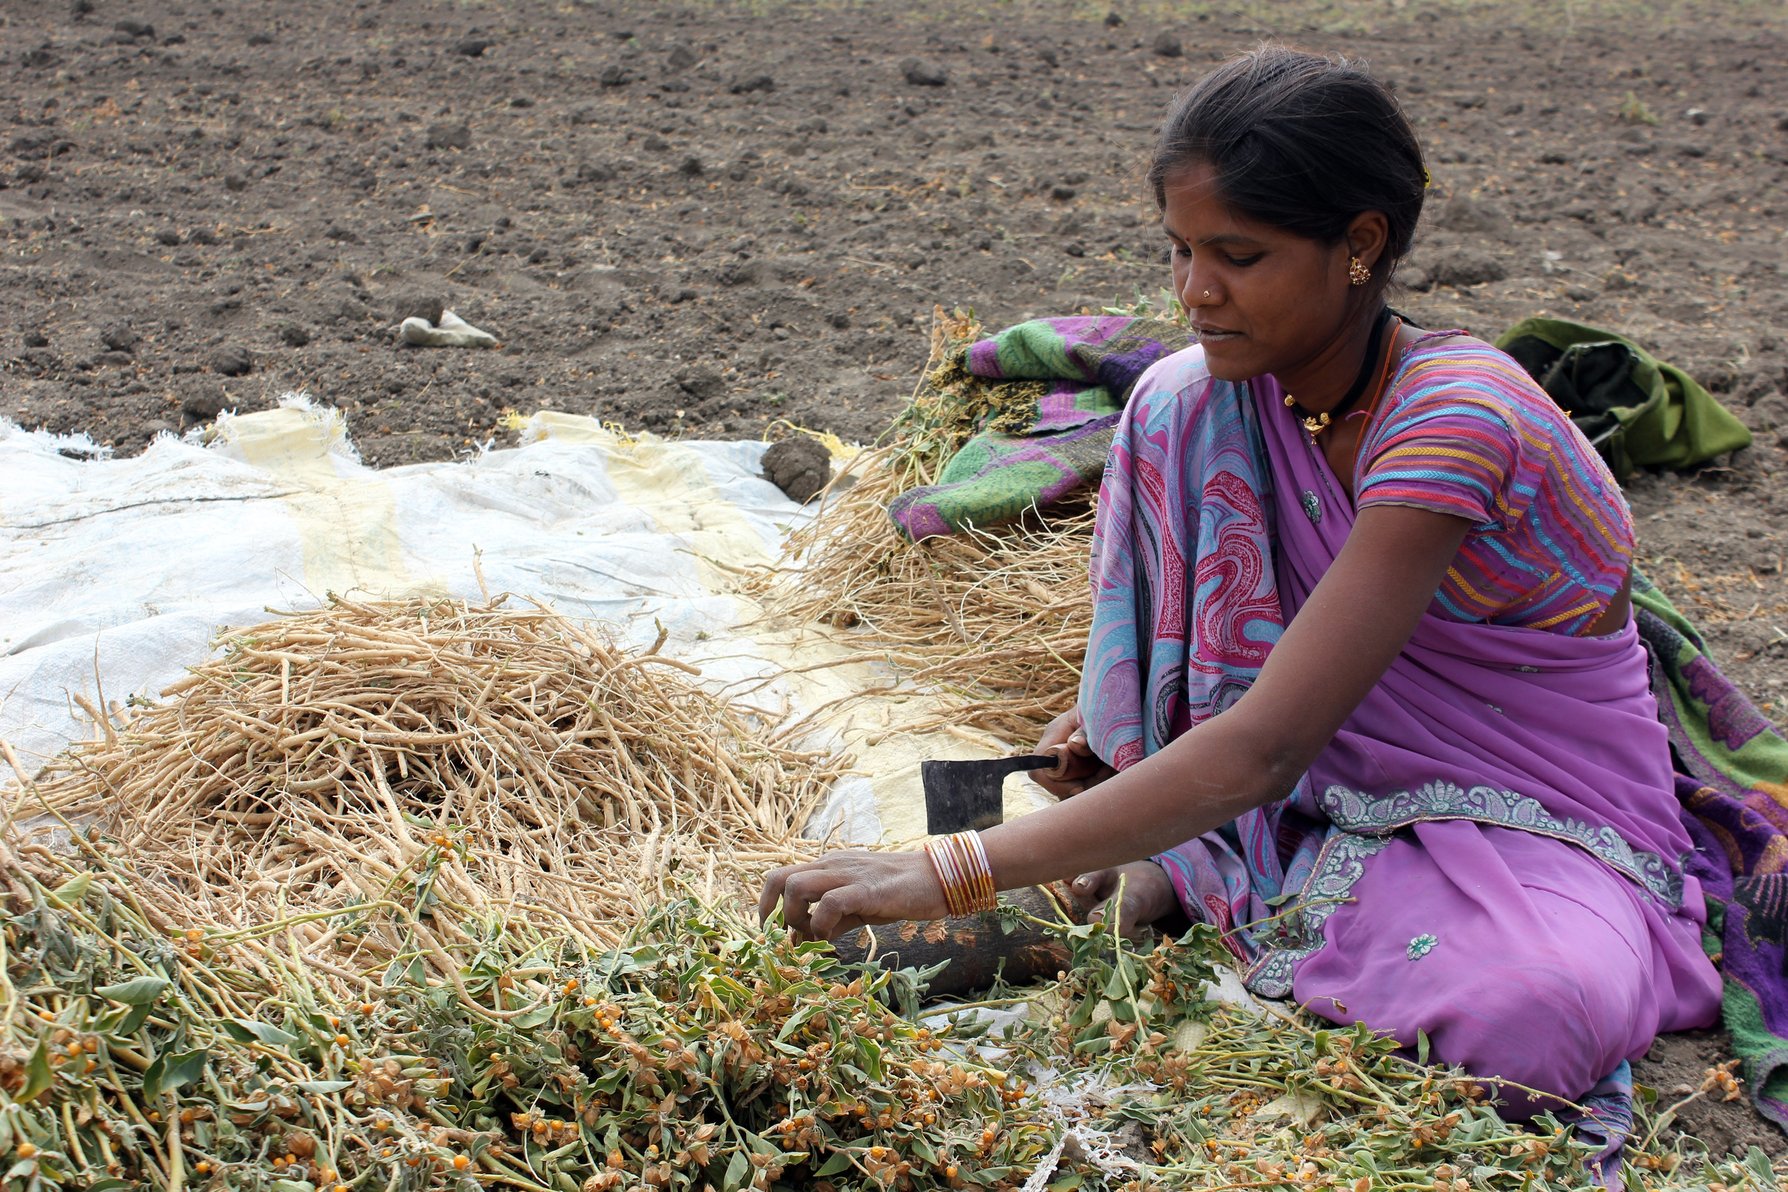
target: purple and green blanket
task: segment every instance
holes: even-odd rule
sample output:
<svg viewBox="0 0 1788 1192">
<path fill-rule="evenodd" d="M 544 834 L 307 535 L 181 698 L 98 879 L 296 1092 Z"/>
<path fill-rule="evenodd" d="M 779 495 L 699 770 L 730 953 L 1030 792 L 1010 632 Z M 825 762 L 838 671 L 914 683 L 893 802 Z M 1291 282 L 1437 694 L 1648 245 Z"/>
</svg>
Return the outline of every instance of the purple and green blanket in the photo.
<svg viewBox="0 0 1788 1192">
<path fill-rule="evenodd" d="M 1024 322 L 965 348 L 963 364 L 971 375 L 987 381 L 989 393 L 1010 392 L 1009 400 L 990 402 L 998 410 L 943 468 L 937 484 L 910 489 L 890 503 L 889 513 L 906 537 L 916 541 L 973 527 L 988 527 L 1013 521 L 1032 509 L 1048 507 L 1099 482 L 1111 444 L 1115 423 L 1138 376 L 1157 360 L 1192 344 L 1188 329 L 1163 320 L 1119 316 L 1074 316 Z"/>
<path fill-rule="evenodd" d="M 1639 630 L 1653 656 L 1652 673 L 1660 714 L 1668 727 L 1676 764 L 1683 821 L 1698 848 L 1688 868 L 1701 882 L 1709 904 L 1705 945 L 1723 977 L 1723 1019 L 1754 1104 L 1762 1115 L 1788 1131 L 1788 741 L 1707 656 L 1697 631 L 1653 585 L 1635 569 L 1632 597 Z"/>
</svg>

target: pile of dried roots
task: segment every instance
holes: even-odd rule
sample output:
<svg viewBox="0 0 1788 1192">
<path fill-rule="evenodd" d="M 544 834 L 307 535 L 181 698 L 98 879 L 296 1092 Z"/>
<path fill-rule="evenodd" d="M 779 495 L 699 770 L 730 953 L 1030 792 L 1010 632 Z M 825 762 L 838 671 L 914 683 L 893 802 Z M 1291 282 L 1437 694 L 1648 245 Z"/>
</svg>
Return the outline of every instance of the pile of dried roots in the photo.
<svg viewBox="0 0 1788 1192">
<path fill-rule="evenodd" d="M 631 655 L 545 607 L 435 600 L 359 603 L 338 599 L 321 608 L 230 633 L 216 659 L 192 670 L 160 702 L 102 722 L 103 736 L 61 755 L 19 792 L 14 814 L 93 830 L 130 861 L 145 905 L 175 921 L 240 931 L 299 912 L 322 912 L 388 900 L 404 890 L 477 916 L 493 909 L 610 942 L 662 895 L 668 874 L 711 896 L 748 893 L 767 866 L 812 852 L 796 835 L 838 771 L 836 759 L 798 751 L 771 735 L 758 718 L 703 691 L 689 666 L 654 652 Z M 323 957 L 341 943 L 341 923 L 316 926 L 309 944 Z"/>
</svg>

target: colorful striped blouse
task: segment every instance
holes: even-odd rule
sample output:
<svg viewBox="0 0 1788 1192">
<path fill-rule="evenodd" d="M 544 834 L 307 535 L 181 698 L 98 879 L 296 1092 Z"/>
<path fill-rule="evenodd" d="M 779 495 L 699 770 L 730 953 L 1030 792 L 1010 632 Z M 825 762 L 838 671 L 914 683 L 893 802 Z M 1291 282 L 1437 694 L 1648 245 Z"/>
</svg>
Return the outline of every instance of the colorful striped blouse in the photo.
<svg viewBox="0 0 1788 1192">
<path fill-rule="evenodd" d="M 1474 524 L 1437 593 L 1434 612 L 1451 619 L 1513 625 L 1577 635 L 1586 634 L 1615 597 L 1627 575 L 1636 540 L 1629 508 L 1607 466 L 1564 412 L 1508 355 L 1459 331 L 1424 335 L 1407 352 L 1363 435 L 1356 474 L 1356 509 L 1379 504 L 1413 506 L 1467 518 Z"/>
</svg>

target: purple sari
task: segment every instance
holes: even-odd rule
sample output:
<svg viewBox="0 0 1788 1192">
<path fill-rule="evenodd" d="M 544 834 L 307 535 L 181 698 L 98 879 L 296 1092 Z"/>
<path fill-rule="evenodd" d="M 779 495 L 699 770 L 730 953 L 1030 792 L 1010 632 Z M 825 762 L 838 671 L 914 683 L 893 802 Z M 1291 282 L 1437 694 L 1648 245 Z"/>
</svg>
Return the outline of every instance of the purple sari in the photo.
<svg viewBox="0 0 1788 1192">
<path fill-rule="evenodd" d="M 1158 857 L 1190 915 L 1223 928 L 1257 993 L 1292 997 L 1334 1021 L 1362 1021 L 1411 1045 L 1423 1031 L 1436 1058 L 1503 1081 L 1514 1110 L 1531 1112 L 1520 1087 L 1576 1099 L 1665 1031 L 1712 1024 L 1719 1011 L 1719 978 L 1699 945 L 1704 899 L 1684 865 L 1693 844 L 1680 822 L 1668 743 L 1649 684 L 1647 657 L 1632 625 L 1601 638 L 1450 620 L 1429 612 L 1392 666 L 1289 795 Z M 1355 517 L 1349 496 L 1286 409 L 1271 377 L 1239 385 L 1210 379 L 1197 347 L 1165 359 L 1140 380 L 1118 430 L 1101 495 L 1092 561 L 1095 612 L 1080 702 L 1093 750 L 1121 770 L 1154 753 L 1191 726 L 1232 706 L 1250 686 L 1274 643 L 1341 550 Z"/>
</svg>

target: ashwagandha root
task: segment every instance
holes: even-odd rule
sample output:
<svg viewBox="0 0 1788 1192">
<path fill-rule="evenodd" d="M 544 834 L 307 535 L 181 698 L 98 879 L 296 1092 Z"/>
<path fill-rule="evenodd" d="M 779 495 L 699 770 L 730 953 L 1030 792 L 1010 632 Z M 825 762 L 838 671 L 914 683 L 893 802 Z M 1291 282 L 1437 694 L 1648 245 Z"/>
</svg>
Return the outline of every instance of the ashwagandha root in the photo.
<svg viewBox="0 0 1788 1192">
<path fill-rule="evenodd" d="M 705 692 L 687 664 L 652 653 L 627 654 L 592 630 L 542 607 L 438 600 L 334 601 L 324 607 L 229 633 L 216 656 L 172 685 L 162 701 L 104 723 L 96 740 L 68 750 L 13 794 L 15 819 L 49 816 L 94 832 L 143 880 L 136 893 L 171 919 L 224 930 L 416 892 L 479 917 L 491 911 L 576 928 L 588 938 L 613 941 L 659 897 L 669 876 L 716 897 L 751 898 L 766 866 L 815 853 L 797 834 L 839 770 L 838 759 L 793 748 L 748 711 Z"/>
</svg>

